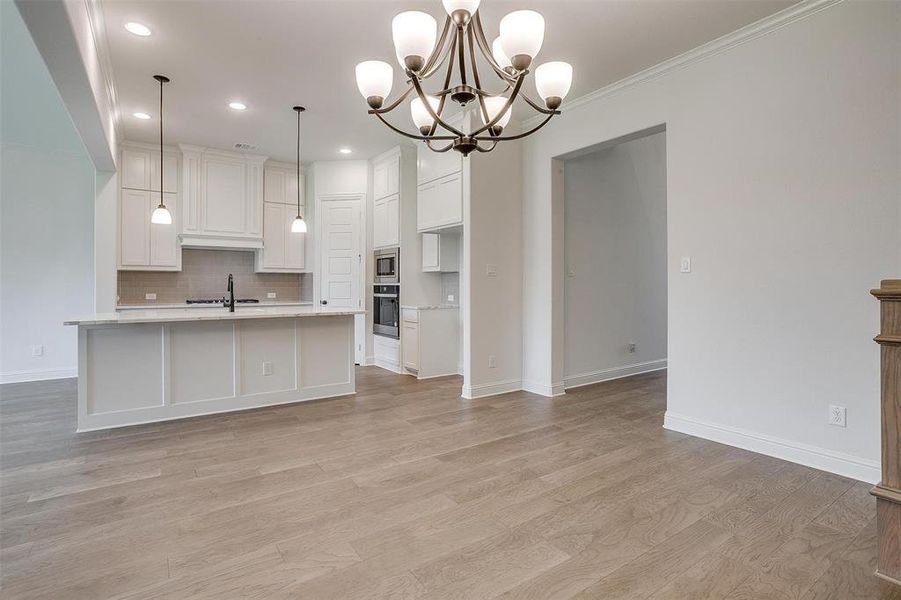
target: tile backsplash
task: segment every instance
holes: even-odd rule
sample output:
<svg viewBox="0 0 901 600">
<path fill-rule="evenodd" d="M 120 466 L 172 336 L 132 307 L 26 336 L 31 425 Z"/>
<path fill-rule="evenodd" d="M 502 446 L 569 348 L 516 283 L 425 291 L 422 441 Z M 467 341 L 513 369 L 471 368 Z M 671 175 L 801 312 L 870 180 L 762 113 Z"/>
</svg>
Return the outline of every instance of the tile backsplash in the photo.
<svg viewBox="0 0 901 600">
<path fill-rule="evenodd" d="M 182 249 L 182 272 L 118 271 L 118 305 L 179 304 L 190 298 L 220 298 L 226 294 L 227 277 L 230 272 L 235 278 L 235 298 L 256 298 L 262 302 L 273 301 L 295 302 L 312 298 L 312 274 L 272 273 L 254 273 L 254 251 Z M 146 300 L 146 294 L 156 294 L 156 300 Z M 274 300 L 266 297 L 268 292 L 274 292 L 277 296 Z"/>
</svg>

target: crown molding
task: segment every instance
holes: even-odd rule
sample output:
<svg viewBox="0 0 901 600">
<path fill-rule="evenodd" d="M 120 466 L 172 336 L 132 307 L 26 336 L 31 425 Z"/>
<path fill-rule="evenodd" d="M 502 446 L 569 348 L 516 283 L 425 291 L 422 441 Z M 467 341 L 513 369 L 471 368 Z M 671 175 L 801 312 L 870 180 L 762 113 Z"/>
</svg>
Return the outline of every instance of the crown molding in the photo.
<svg viewBox="0 0 901 600">
<path fill-rule="evenodd" d="M 95 50 L 108 99 L 109 105 L 113 111 L 114 135 L 117 142 L 122 141 L 124 135 L 118 101 L 118 97 L 114 79 L 112 63 L 101 0 L 84 0 L 87 15 Z"/>
<path fill-rule="evenodd" d="M 783 27 L 843 2 L 845 0 L 805 0 L 753 23 L 701 45 L 695 48 L 565 103 L 564 107 L 566 111 L 585 105 L 626 88 L 658 78 L 730 50 L 740 45 L 769 34 Z M 539 123 L 543 116 L 536 115 L 522 121 L 523 128 L 528 129 Z"/>
</svg>

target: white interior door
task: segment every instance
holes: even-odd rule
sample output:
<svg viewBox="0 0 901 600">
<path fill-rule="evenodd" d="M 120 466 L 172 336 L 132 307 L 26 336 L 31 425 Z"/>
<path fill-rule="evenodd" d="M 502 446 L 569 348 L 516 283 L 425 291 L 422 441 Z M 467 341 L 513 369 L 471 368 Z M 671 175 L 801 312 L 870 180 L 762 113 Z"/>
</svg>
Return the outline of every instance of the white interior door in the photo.
<svg viewBox="0 0 901 600">
<path fill-rule="evenodd" d="M 362 233 L 362 199 L 337 199 L 331 200 L 323 198 L 321 202 L 321 250 L 320 305 L 336 308 L 362 308 L 362 250 L 363 246 Z M 358 315 L 356 326 L 355 361 L 361 363 L 363 359 L 364 337 L 364 315 Z"/>
</svg>

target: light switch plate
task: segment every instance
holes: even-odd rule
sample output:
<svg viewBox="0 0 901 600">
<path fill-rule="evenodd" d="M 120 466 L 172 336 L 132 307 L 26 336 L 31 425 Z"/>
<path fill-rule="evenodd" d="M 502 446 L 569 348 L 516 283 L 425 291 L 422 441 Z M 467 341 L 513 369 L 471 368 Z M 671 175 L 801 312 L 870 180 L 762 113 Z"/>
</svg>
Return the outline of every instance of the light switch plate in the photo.
<svg viewBox="0 0 901 600">
<path fill-rule="evenodd" d="M 451 303 L 454 302 L 455 298 L 455 297 L 453 294 L 449 294 L 447 297 L 447 301 Z"/>
<path fill-rule="evenodd" d="M 487 264 L 486 267 L 486 272 L 487 276 L 491 277 L 495 277 L 497 274 L 498 270 L 497 265 L 493 264 Z"/>
<path fill-rule="evenodd" d="M 43 345 L 33 345 L 31 348 L 31 355 L 34 357 L 38 357 L 43 356 L 44 352 L 44 350 Z"/>
<path fill-rule="evenodd" d="M 156 293 L 146 293 L 145 296 L 145 300 L 155 300 L 158 298 L 157 297 Z"/>
<path fill-rule="evenodd" d="M 277 297 L 277 293 L 273 292 L 267 292 L 267 299 L 274 299 Z"/>
<path fill-rule="evenodd" d="M 691 273 L 691 257 L 681 257 L 680 262 L 680 273 Z"/>
<path fill-rule="evenodd" d="M 263 375 L 265 376 L 269 376 L 273 374 L 273 366 L 272 362 L 266 361 L 265 360 L 262 364 L 263 370 Z"/>
</svg>

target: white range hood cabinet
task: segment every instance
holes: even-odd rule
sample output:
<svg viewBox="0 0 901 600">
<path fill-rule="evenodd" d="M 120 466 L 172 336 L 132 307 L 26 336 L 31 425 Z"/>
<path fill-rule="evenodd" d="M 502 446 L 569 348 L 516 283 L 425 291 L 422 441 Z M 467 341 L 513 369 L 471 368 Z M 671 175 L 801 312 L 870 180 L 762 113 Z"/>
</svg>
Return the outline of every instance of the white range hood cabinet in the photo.
<svg viewBox="0 0 901 600">
<path fill-rule="evenodd" d="M 193 248 L 258 249 L 263 247 L 263 164 L 268 157 L 180 144 L 182 155 L 182 170 L 183 186 L 181 246 Z"/>
</svg>

